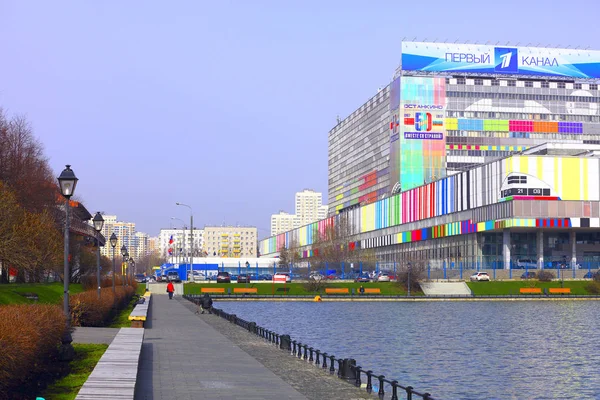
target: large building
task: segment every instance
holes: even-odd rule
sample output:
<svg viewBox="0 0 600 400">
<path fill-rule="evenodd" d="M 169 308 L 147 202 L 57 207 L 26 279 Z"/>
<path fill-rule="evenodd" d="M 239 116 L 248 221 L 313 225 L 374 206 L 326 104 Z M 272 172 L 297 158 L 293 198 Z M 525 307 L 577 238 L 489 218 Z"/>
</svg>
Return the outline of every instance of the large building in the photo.
<svg viewBox="0 0 600 400">
<path fill-rule="evenodd" d="M 290 214 L 281 210 L 278 214 L 271 215 L 271 235 L 275 235 L 313 222 L 322 219 L 326 217 L 328 212 L 328 206 L 322 204 L 322 193 L 309 189 L 305 189 L 295 194 L 295 214 Z"/>
<path fill-rule="evenodd" d="M 380 261 L 419 259 L 438 265 L 460 262 L 469 267 L 494 265 L 506 268 L 531 262 L 539 268 L 559 262 L 573 266 L 600 261 L 600 156 L 600 52 L 587 50 L 425 43 L 402 43 L 402 65 L 389 85 L 329 132 L 329 211 L 338 215 L 260 241 L 261 255 L 276 255 L 281 247 L 297 241 L 305 258 L 314 254 L 313 242 L 328 227 L 343 223 L 349 227 L 347 246 L 352 249 L 371 249 Z"/>
<path fill-rule="evenodd" d="M 190 237 L 191 233 L 190 229 L 176 229 L 171 228 L 167 229 L 161 229 L 159 234 L 158 241 L 159 253 L 169 261 L 173 258 L 178 257 L 189 257 L 191 249 Z M 204 229 L 194 229 L 193 236 L 194 257 L 201 257 L 205 255 L 204 236 Z"/>
<path fill-rule="evenodd" d="M 402 67 L 388 86 L 329 131 L 329 200 L 330 212 L 367 203 L 509 155 L 549 141 L 560 143 L 600 143 L 600 127 L 597 52 L 588 50 L 503 47 L 433 43 L 402 43 Z"/>
<path fill-rule="evenodd" d="M 104 223 L 101 233 L 107 239 L 107 245 L 100 248 L 101 255 L 112 258 L 113 249 L 109 242 L 111 234 L 114 232 L 118 240 L 114 250 L 116 259 L 121 256 L 120 248 L 124 245 L 126 246 L 131 257 L 135 257 L 137 252 L 136 248 L 135 231 L 135 223 L 118 221 L 116 215 L 103 215 Z"/>
<path fill-rule="evenodd" d="M 257 227 L 223 226 L 219 227 L 204 227 L 204 240 L 206 252 L 209 256 L 234 258 L 249 257 L 257 257 Z"/>
</svg>

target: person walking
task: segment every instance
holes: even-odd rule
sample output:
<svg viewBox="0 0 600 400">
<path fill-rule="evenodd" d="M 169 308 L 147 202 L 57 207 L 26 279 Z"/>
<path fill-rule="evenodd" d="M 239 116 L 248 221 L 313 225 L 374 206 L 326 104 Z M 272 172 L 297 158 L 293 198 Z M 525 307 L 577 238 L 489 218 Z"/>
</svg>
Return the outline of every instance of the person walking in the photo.
<svg viewBox="0 0 600 400">
<path fill-rule="evenodd" d="M 174 290 L 175 292 L 174 286 L 172 282 L 169 282 L 167 285 L 167 291 L 169 295 L 169 299 L 171 299 L 173 298 Z"/>
<path fill-rule="evenodd" d="M 201 313 L 204 314 L 205 311 L 208 311 L 210 315 L 211 313 L 212 315 L 212 307 L 213 301 L 211 297 L 206 293 L 205 293 L 203 298 L 202 299 L 201 304 L 202 302 L 202 309 Z"/>
</svg>

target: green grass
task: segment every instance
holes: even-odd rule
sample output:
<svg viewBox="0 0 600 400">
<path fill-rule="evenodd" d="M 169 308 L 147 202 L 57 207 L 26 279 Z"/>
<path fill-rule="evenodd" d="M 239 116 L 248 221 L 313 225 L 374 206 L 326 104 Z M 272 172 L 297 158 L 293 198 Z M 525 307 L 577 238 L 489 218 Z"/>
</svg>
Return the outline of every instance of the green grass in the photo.
<svg viewBox="0 0 600 400">
<path fill-rule="evenodd" d="M 305 286 L 308 284 L 293 282 L 284 284 L 282 283 L 260 283 L 240 284 L 236 283 L 224 284 L 214 284 L 192 283 L 184 285 L 184 294 L 201 294 L 201 287 L 220 288 L 225 288 L 225 294 L 229 288 L 233 295 L 233 288 L 244 288 L 246 287 L 259 289 L 257 295 L 281 295 L 285 294 L 292 295 L 311 295 L 324 294 L 324 288 L 320 292 L 308 291 Z M 365 283 L 343 282 L 327 282 L 324 287 L 333 288 L 349 288 L 349 293 L 353 287 L 357 295 L 358 290 L 361 285 L 365 288 L 381 288 L 381 295 L 406 295 L 405 289 L 395 282 L 369 282 Z M 414 294 L 411 290 L 411 294 L 418 295 L 422 295 L 421 291 Z"/>
<path fill-rule="evenodd" d="M 39 299 L 37 303 L 44 303 L 59 304 L 63 298 L 63 282 L 56 282 L 54 283 L 17 284 L 0 284 L 0 305 L 17 304 L 32 304 L 37 302 L 33 300 L 29 300 L 21 294 L 30 293 L 36 293 Z M 69 293 L 74 294 L 82 292 L 83 289 L 81 284 L 69 284 Z"/>
<path fill-rule="evenodd" d="M 519 289 L 532 287 L 541 288 L 543 293 L 545 288 L 561 288 L 561 281 L 542 282 L 535 280 L 521 281 L 498 282 L 494 281 L 486 282 L 466 282 L 474 295 L 519 295 Z M 564 281 L 564 288 L 571 288 L 571 294 L 578 295 L 588 295 L 590 294 L 585 288 L 591 281 Z"/>
<path fill-rule="evenodd" d="M 108 347 L 106 344 L 73 344 L 75 351 L 75 358 L 69 364 L 70 373 L 59 379 L 47 387 L 40 396 L 48 400 L 71 400 L 75 399 L 78 392 L 85 382 Z"/>
</svg>

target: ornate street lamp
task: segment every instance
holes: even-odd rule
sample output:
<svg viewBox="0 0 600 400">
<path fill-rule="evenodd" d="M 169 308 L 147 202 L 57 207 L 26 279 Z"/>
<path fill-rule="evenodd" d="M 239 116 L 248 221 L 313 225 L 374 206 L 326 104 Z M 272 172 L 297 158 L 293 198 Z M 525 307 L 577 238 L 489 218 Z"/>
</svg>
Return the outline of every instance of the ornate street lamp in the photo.
<svg viewBox="0 0 600 400">
<path fill-rule="evenodd" d="M 65 209 L 64 251 L 64 287 L 63 306 L 66 322 L 66 329 L 62 341 L 61 357 L 65 360 L 72 360 L 74 356 L 74 350 L 72 346 L 72 337 L 70 332 L 71 326 L 71 317 L 69 307 L 69 282 L 70 278 L 69 261 L 69 236 L 70 214 L 70 199 L 74 192 L 78 179 L 70 168 L 70 164 L 65 166 L 67 167 L 63 170 L 58 178 L 61 193 L 66 200 Z"/>
<path fill-rule="evenodd" d="M 135 278 L 135 262 L 133 258 L 129 258 L 129 262 L 130 266 L 129 275 L 130 281 L 129 279 L 130 284 L 132 282 L 131 278 Z"/>
<path fill-rule="evenodd" d="M 123 281 L 122 283 L 124 287 L 125 285 L 125 275 L 123 269 L 124 266 L 123 265 L 126 261 L 129 255 L 128 254 L 127 248 L 124 244 L 121 248 L 121 253 L 123 258 L 122 265 L 122 276 Z"/>
<path fill-rule="evenodd" d="M 97 291 L 99 300 L 101 297 L 101 293 L 100 270 L 100 245 L 99 236 L 104 224 L 104 220 L 100 212 L 97 212 L 93 219 L 93 226 L 97 233 L 96 243 L 97 245 L 97 283 L 98 287 Z"/>
<path fill-rule="evenodd" d="M 110 237 L 110 243 L 112 247 L 112 257 L 113 261 L 112 276 L 112 283 L 113 295 L 117 294 L 116 293 L 115 286 L 115 248 L 117 244 L 118 239 L 114 232 L 113 232 Z"/>
<path fill-rule="evenodd" d="M 191 206 L 182 203 L 176 202 L 177 207 L 178 206 L 182 206 L 186 207 L 190 209 L 190 267 L 189 276 L 193 276 L 193 266 L 194 248 L 194 244 L 193 235 L 194 231 L 193 222 L 193 210 Z"/>
</svg>

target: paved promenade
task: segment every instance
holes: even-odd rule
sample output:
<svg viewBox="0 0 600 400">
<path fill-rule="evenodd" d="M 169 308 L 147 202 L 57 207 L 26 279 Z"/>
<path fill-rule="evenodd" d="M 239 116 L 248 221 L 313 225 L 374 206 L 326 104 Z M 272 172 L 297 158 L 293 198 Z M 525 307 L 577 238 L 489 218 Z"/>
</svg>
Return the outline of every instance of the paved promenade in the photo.
<svg viewBox="0 0 600 400">
<path fill-rule="evenodd" d="M 178 296 L 171 300 L 165 295 L 153 295 L 143 344 L 135 400 L 164 400 L 232 399 L 374 399 L 368 394 L 338 379 L 327 374 L 303 361 L 295 359 L 254 335 L 214 315 L 196 315 L 194 305 Z"/>
</svg>

